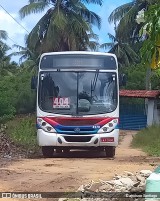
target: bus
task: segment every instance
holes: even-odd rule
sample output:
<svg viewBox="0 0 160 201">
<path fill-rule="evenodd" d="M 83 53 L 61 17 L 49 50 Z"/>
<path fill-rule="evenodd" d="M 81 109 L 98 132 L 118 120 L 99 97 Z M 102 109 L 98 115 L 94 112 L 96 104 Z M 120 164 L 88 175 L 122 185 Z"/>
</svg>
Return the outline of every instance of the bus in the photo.
<svg viewBox="0 0 160 201">
<path fill-rule="evenodd" d="M 69 52 L 57 52 L 43 53 L 40 58 L 38 76 L 36 87 L 37 89 L 37 135 L 38 143 L 42 148 L 43 157 L 52 157 L 54 152 L 60 153 L 61 152 L 67 153 L 71 150 L 80 149 L 95 149 L 98 151 L 105 151 L 105 157 L 114 157 L 117 144 L 118 146 L 119 130 L 119 86 L 118 65 L 116 56 L 110 53 L 79 51 L 71 51 Z"/>
</svg>

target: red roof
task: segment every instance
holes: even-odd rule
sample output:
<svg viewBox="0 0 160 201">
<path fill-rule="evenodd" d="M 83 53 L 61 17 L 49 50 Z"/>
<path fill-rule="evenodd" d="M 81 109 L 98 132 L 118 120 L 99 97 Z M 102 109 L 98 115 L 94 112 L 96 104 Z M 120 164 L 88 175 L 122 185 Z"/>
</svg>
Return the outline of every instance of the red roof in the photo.
<svg viewBox="0 0 160 201">
<path fill-rule="evenodd" d="M 160 91 L 158 90 L 120 90 L 120 96 L 123 97 L 143 98 L 160 98 Z"/>
</svg>

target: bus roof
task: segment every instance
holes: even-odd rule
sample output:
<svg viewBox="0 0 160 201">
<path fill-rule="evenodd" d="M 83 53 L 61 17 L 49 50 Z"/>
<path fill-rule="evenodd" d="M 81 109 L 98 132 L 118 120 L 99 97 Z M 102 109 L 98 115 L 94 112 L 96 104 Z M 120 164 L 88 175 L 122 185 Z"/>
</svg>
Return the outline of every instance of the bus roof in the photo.
<svg viewBox="0 0 160 201">
<path fill-rule="evenodd" d="M 99 69 L 114 70 L 118 69 L 118 67 L 117 58 L 115 54 L 108 53 L 102 52 L 98 52 L 80 51 L 67 51 L 63 52 L 53 52 L 43 53 L 41 56 L 39 66 L 40 69 L 51 69 L 70 68 L 74 67 L 78 68 L 78 67 L 82 68 Z M 61 58 L 61 59 L 58 58 L 62 57 Z M 76 57 L 77 54 L 77 59 Z"/>
<path fill-rule="evenodd" d="M 116 55 L 111 53 L 103 52 L 98 52 L 84 51 L 64 51 L 60 52 L 47 52 L 42 54 L 41 57 L 48 55 L 58 55 L 63 54 L 61 55 L 69 54 L 73 55 L 71 54 L 84 54 L 87 55 L 85 54 L 92 55 L 102 55 L 106 56 L 104 55 L 111 56 L 112 56 L 116 58 Z"/>
</svg>

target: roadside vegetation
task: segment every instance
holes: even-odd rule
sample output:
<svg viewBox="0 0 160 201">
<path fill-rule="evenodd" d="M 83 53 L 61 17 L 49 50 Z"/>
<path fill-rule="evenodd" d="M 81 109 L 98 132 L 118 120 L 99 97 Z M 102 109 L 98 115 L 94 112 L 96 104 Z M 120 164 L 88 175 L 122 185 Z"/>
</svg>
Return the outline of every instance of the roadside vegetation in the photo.
<svg viewBox="0 0 160 201">
<path fill-rule="evenodd" d="M 160 156 L 160 126 L 157 126 L 155 125 L 140 131 L 133 137 L 132 143 L 132 147 L 136 148 L 140 148 L 141 149 L 145 152 L 152 156 Z"/>
<path fill-rule="evenodd" d="M 32 153 L 36 153 L 39 149 L 38 145 L 37 144 L 36 130 L 36 126 L 35 122 L 36 120 L 35 115 L 20 115 L 7 122 L 7 128 L 6 132 L 11 141 L 15 144 L 22 149 L 26 151 L 26 154 Z"/>
</svg>

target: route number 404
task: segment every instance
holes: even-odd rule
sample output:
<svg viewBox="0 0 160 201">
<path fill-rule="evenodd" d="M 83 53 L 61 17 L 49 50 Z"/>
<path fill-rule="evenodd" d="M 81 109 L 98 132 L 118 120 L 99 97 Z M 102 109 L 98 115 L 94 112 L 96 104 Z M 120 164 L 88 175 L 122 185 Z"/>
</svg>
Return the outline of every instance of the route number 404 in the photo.
<svg viewBox="0 0 160 201">
<path fill-rule="evenodd" d="M 70 99 L 67 97 L 57 97 L 53 99 L 53 108 L 70 108 Z"/>
</svg>

